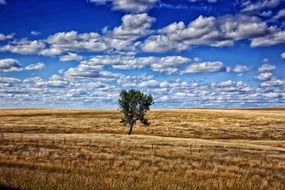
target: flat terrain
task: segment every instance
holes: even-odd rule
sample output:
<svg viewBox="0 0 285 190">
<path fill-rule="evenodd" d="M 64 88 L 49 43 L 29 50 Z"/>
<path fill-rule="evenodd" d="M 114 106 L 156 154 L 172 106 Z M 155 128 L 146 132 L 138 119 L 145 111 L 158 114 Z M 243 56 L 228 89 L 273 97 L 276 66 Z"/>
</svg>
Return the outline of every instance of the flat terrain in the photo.
<svg viewBox="0 0 285 190">
<path fill-rule="evenodd" d="M 148 127 L 136 126 L 131 136 L 127 135 L 128 128 L 120 123 L 120 112 L 112 110 L 78 110 L 25 109 L 21 110 L 0 110 L 0 180 L 0 184 L 25 189 L 265 189 L 285 189 L 285 109 L 247 110 L 221 110 L 199 109 L 164 110 L 153 110 L 147 116 L 152 124 Z"/>
</svg>

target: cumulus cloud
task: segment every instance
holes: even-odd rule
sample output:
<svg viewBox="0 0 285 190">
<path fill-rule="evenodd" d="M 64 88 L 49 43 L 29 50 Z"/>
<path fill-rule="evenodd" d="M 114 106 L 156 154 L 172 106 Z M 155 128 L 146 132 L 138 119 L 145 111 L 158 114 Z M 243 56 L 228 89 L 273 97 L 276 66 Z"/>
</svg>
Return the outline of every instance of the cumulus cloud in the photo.
<svg viewBox="0 0 285 190">
<path fill-rule="evenodd" d="M 57 56 L 63 54 L 64 51 L 61 49 L 59 48 L 61 47 L 51 47 L 43 49 L 37 53 L 40 55 L 47 56 Z"/>
<path fill-rule="evenodd" d="M 19 40 L 15 40 L 6 45 L 2 46 L 0 46 L 0 53 L 1 51 L 3 52 L 8 51 L 13 53 L 24 54 L 22 55 L 36 54 L 40 51 L 44 49 L 46 46 L 43 42 L 36 40 L 30 41 L 26 39 L 23 39 Z"/>
<path fill-rule="evenodd" d="M 121 20 L 122 20 L 122 23 L 119 27 L 115 27 L 111 33 L 112 37 L 115 38 L 126 40 L 131 38 L 133 40 L 137 39 L 137 38 L 145 35 L 149 33 L 150 32 L 149 29 L 152 25 L 152 24 L 155 20 L 154 18 L 149 16 L 145 13 L 141 13 L 143 14 L 134 14 L 124 15 Z"/>
<path fill-rule="evenodd" d="M 69 82 L 61 77 L 61 76 L 54 74 L 56 75 L 51 76 L 49 80 L 47 81 L 47 85 L 48 85 L 52 87 L 63 87 L 69 84 Z"/>
<path fill-rule="evenodd" d="M 152 25 L 155 20 L 155 18 L 149 16 L 145 13 L 141 13 L 143 14 L 132 14 L 124 15 L 121 20 L 122 20 L 122 24 L 120 26 L 116 27 L 112 30 L 108 30 L 108 28 L 104 28 L 103 32 L 104 34 L 104 39 L 107 44 L 108 44 L 109 48 L 110 49 L 123 50 L 134 51 L 136 46 L 134 43 L 136 40 L 151 33 L 152 32 L 150 29 Z"/>
<path fill-rule="evenodd" d="M 270 102 L 279 102 L 283 100 L 285 83 L 283 79 L 279 79 L 272 77 L 270 80 L 262 82 L 259 87 L 255 88 L 241 81 L 236 81 L 230 80 L 213 83 L 206 83 L 199 81 L 184 81 L 180 79 L 172 80 L 160 80 L 148 75 L 130 76 L 126 75 L 118 77 L 114 80 L 111 79 L 115 73 L 99 71 L 98 77 L 68 78 L 64 75 L 52 75 L 49 79 L 45 80 L 39 77 L 34 77 L 21 80 L 14 78 L 0 77 L 0 96 L 3 97 L 0 102 L 1 106 L 23 105 L 24 103 L 30 105 L 40 105 L 45 106 L 66 105 L 76 107 L 84 107 L 88 106 L 95 107 L 114 107 L 117 99 L 122 88 L 130 89 L 131 88 L 137 88 L 153 95 L 156 101 L 155 107 L 211 107 L 239 107 L 256 105 L 271 105 Z M 17 94 L 20 96 L 15 96 Z"/>
<path fill-rule="evenodd" d="M 181 21 L 172 23 L 165 27 L 157 31 L 157 34 L 149 36 L 141 46 L 142 50 L 149 52 L 160 52 L 176 50 L 179 51 L 184 50 L 195 45 L 206 45 L 215 47 L 228 46 L 233 45 L 235 41 L 246 39 L 251 40 L 251 47 L 276 45 L 274 44 L 284 43 L 283 36 L 283 32 L 279 29 L 275 27 L 270 27 L 263 21 L 257 17 L 245 15 L 227 15 L 216 18 L 211 16 L 209 17 L 200 16 L 187 25 Z M 274 39 L 271 42 L 263 40 L 271 37 Z"/>
<path fill-rule="evenodd" d="M 69 52 L 68 53 L 68 54 L 60 56 L 60 61 L 65 61 L 63 62 L 70 61 L 81 61 L 83 58 L 83 56 L 80 56 L 75 53 Z"/>
<path fill-rule="evenodd" d="M 271 80 L 266 81 L 261 83 L 260 86 L 263 87 L 270 87 L 279 86 L 283 86 L 285 85 L 285 81 L 284 79 L 274 78 L 272 76 Z"/>
<path fill-rule="evenodd" d="M 110 3 L 112 7 L 112 9 L 117 10 L 123 10 L 128 12 L 132 12 L 136 13 L 143 12 L 153 7 L 155 3 L 159 1 L 160 0 L 89 0 L 89 2 L 101 5 Z"/>
<path fill-rule="evenodd" d="M 31 64 L 25 67 L 25 70 L 29 70 L 27 71 L 34 70 L 43 70 L 45 68 L 45 64 L 43 63 L 34 63 L 36 64 Z"/>
<path fill-rule="evenodd" d="M 36 70 L 41 70 L 45 68 L 45 67 L 44 63 L 39 63 L 31 64 L 27 66 L 24 69 L 21 65 L 18 60 L 13 59 L 9 58 L 5 59 L 0 59 L 0 71 L 5 72 L 27 71 Z"/>
<path fill-rule="evenodd" d="M 141 46 L 141 48 L 143 51 L 150 52 L 155 52 L 160 53 L 158 52 L 175 51 L 180 51 L 188 49 L 188 45 L 183 43 L 184 42 L 176 42 L 172 40 L 167 36 L 163 35 L 154 35 L 156 36 L 151 36 L 148 38 L 146 40 Z"/>
<path fill-rule="evenodd" d="M 249 67 L 245 65 L 237 65 L 234 67 L 229 67 L 225 68 L 227 69 L 227 72 L 231 72 L 242 73 L 246 72 L 250 70 L 250 67 Z"/>
<path fill-rule="evenodd" d="M 235 82 L 231 80 L 227 80 L 229 81 L 224 81 L 219 83 L 215 83 L 211 85 L 213 86 L 220 87 L 229 87 L 235 85 Z"/>
<path fill-rule="evenodd" d="M 69 68 L 65 73 L 66 77 L 89 77 L 93 78 L 100 77 L 100 72 L 102 71 L 103 67 L 100 65 L 81 64 L 79 64 L 79 65 L 79 66 L 75 68 Z"/>
<path fill-rule="evenodd" d="M 256 78 L 261 81 L 265 81 L 270 79 L 272 77 L 272 73 L 270 73 L 266 72 L 268 73 L 263 73 L 259 74 Z"/>
<path fill-rule="evenodd" d="M 268 28 L 268 32 L 264 35 L 252 38 L 250 46 L 253 47 L 266 47 L 285 43 L 285 31 L 280 30 L 280 29 L 275 26 L 272 26 Z"/>
<path fill-rule="evenodd" d="M 277 98 L 282 95 L 278 94 L 280 93 L 274 92 L 267 92 L 269 93 L 264 93 L 263 96 L 269 98 Z"/>
<path fill-rule="evenodd" d="M 258 68 L 259 73 L 260 72 L 267 72 L 272 71 L 276 69 L 276 66 L 268 63 L 266 63 L 262 65 Z"/>
<path fill-rule="evenodd" d="M 24 55 L 33 54 L 37 54 L 45 56 L 55 56 L 62 55 L 62 60 L 69 60 L 70 56 L 70 52 L 74 53 L 83 52 L 97 52 L 116 51 L 135 52 L 139 50 L 150 52 L 183 51 L 197 45 L 204 45 L 216 47 L 227 46 L 232 46 L 237 40 L 249 39 L 251 47 L 265 46 L 269 46 L 282 43 L 285 43 L 285 32 L 274 26 L 268 26 L 265 22 L 254 16 L 240 15 L 229 15 L 218 17 L 208 17 L 200 16 L 187 25 L 183 22 L 175 22 L 155 31 L 151 28 L 156 19 L 144 13 L 140 14 L 129 14 L 125 15 L 121 18 L 122 24 L 110 30 L 106 26 L 103 30 L 101 34 L 95 32 L 83 33 L 78 33 L 77 31 L 59 32 L 51 35 L 46 39 L 30 41 L 26 39 L 16 40 L 0 47 L 0 51 L 7 51 Z M 79 57 L 74 58 L 78 61 Z M 2 36 L 2 39 L 7 38 Z M 147 37 L 145 40 L 143 37 Z"/>
<path fill-rule="evenodd" d="M 50 48 L 59 50 L 64 51 L 84 51 L 97 52 L 104 51 L 108 49 L 108 47 L 102 36 L 97 33 L 93 32 L 87 33 L 79 33 L 76 31 L 72 31 L 68 32 L 60 32 L 49 36 L 46 43 L 50 44 Z"/>
<path fill-rule="evenodd" d="M 174 73 L 178 73 L 178 69 L 176 68 L 180 66 L 180 65 L 184 65 L 188 63 L 190 63 L 190 59 L 185 57 L 179 56 L 174 56 L 156 57 L 152 56 L 146 57 L 137 57 L 133 56 L 117 55 L 111 56 L 113 55 L 108 55 L 104 56 L 96 56 L 88 60 L 84 60 L 80 63 L 79 67 L 99 67 L 100 69 L 104 69 L 102 68 L 107 65 L 111 65 L 114 69 L 140 69 L 149 66 L 153 71 L 170 74 Z"/>
<path fill-rule="evenodd" d="M 166 56 L 168 57 L 154 58 L 157 60 L 152 60 L 155 62 L 150 63 L 151 68 L 154 72 L 155 71 L 162 73 L 166 73 L 170 74 L 179 72 L 177 67 L 181 65 L 186 64 L 190 62 L 190 59 L 186 58 L 187 57 L 177 56 Z"/>
<path fill-rule="evenodd" d="M 138 85 L 141 87 L 145 87 L 149 88 L 158 87 L 159 83 L 157 80 L 151 79 L 153 80 L 144 81 Z"/>
<path fill-rule="evenodd" d="M 22 68 L 20 64 L 17 60 L 8 58 L 6 59 L 0 59 L 0 71 L 6 72 L 21 71 L 22 69 Z"/>
<path fill-rule="evenodd" d="M 77 61 L 81 60 L 81 56 L 76 56 L 75 53 L 80 52 L 102 52 L 114 50 L 135 51 L 136 48 L 135 41 L 140 38 L 144 36 L 149 35 L 152 31 L 150 29 L 155 19 L 149 16 L 145 13 L 140 14 L 130 14 L 122 16 L 122 24 L 109 31 L 107 27 L 103 29 L 103 35 L 95 32 L 84 33 L 80 33 L 76 31 L 62 32 L 55 33 L 47 37 L 47 39 L 35 40 L 22 39 L 9 42 L 5 45 L 0 46 L 0 52 L 10 52 L 19 54 L 28 55 L 34 54 L 46 56 L 56 56 L 61 55 L 60 59 L 64 61 L 70 61 L 72 60 Z M 13 34 L 8 35 L 0 34 L 0 40 L 5 40 L 13 38 Z M 35 35 L 39 34 L 35 31 L 32 31 L 31 34 Z"/>
<path fill-rule="evenodd" d="M 10 77 L 0 77 L 0 84 L 7 84 L 11 86 L 13 85 L 11 84 L 16 84 L 21 83 L 21 80 L 16 78 Z"/>
<path fill-rule="evenodd" d="M 225 70 L 224 64 L 223 63 L 219 61 L 214 61 L 216 62 L 208 62 L 194 63 L 188 66 L 185 71 L 182 72 L 184 73 L 203 73 L 216 72 L 220 72 Z"/>
</svg>

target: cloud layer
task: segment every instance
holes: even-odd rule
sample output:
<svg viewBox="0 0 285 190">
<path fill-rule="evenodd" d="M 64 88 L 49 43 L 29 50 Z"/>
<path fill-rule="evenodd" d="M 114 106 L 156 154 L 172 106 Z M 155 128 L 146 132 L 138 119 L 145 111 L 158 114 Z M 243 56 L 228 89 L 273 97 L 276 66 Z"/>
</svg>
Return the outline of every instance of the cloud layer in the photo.
<svg viewBox="0 0 285 190">
<path fill-rule="evenodd" d="M 88 26 L 82 27 L 85 23 L 77 23 L 62 30 L 55 28 L 44 29 L 41 24 L 31 25 L 28 31 L 21 30 L 11 24 L 0 33 L 0 106 L 5 107 L 69 106 L 86 108 L 90 107 L 103 108 L 116 107 L 120 90 L 135 88 L 154 95 L 155 107 L 246 107 L 279 106 L 285 105 L 285 83 L 284 68 L 285 50 L 284 11 L 282 1 L 278 0 L 253 1 L 247 0 L 233 2 L 230 7 L 222 6 L 229 1 L 214 0 L 163 1 L 158 0 L 87 0 L 88 8 L 100 12 L 100 17 L 88 18 L 87 6 L 78 8 L 87 8 L 83 16 L 78 10 L 78 21 L 84 18 Z M 9 8 L 10 3 L 4 0 L 0 0 L 0 9 Z M 56 26 L 65 25 L 66 20 L 60 22 L 54 21 Z M 30 16 L 36 20 L 37 15 Z M 9 31 L 11 27 L 16 31 Z"/>
</svg>

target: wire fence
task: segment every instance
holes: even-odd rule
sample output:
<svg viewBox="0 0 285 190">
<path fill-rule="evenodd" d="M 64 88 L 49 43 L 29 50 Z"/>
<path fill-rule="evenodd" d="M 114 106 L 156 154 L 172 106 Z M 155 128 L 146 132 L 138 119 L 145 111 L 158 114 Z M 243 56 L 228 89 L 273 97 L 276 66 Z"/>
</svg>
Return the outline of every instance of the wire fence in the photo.
<svg viewBox="0 0 285 190">
<path fill-rule="evenodd" d="M 272 152 L 276 153 L 276 151 L 267 150 L 263 149 L 253 149 L 247 148 L 247 150 L 241 147 L 236 146 L 214 145 L 192 144 L 188 144 L 176 146 L 169 144 L 160 144 L 157 142 L 150 142 L 142 144 L 137 144 L 131 143 L 125 140 L 119 140 L 107 139 L 103 141 L 95 138 L 77 138 L 71 135 L 65 134 L 65 137 L 52 137 L 51 138 L 52 134 L 37 134 L 15 133 L 6 133 L 0 132 L 0 144 L 9 143 L 13 144 L 20 143 L 30 143 L 40 145 L 65 145 L 88 146 L 102 148 L 130 149 L 145 149 L 150 150 L 154 152 L 158 150 L 163 150 L 173 152 L 183 151 L 185 153 L 189 155 L 198 154 L 212 154 L 223 153 L 226 151 L 230 154 L 236 157 L 251 155 L 254 151 L 254 154 L 260 155 L 263 160 L 267 161 Z M 285 152 L 281 152 L 283 155 Z M 247 152 L 251 150 L 252 152 Z"/>
</svg>

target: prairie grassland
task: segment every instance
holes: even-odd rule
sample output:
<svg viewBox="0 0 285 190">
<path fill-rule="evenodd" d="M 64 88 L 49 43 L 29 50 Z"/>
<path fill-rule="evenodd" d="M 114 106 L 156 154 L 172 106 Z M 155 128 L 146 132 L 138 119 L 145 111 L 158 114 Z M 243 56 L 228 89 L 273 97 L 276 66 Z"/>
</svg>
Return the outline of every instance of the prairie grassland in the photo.
<svg viewBox="0 0 285 190">
<path fill-rule="evenodd" d="M 285 110 L 189 110 L 158 110 L 152 111 L 148 114 L 151 124 L 148 128 L 136 126 L 131 136 L 127 136 L 127 128 L 120 124 L 120 112 L 109 110 L 70 110 L 49 110 L 31 109 L 29 110 L 0 110 L 0 132 L 4 132 L 4 141 L 0 135 L 0 184 L 23 189 L 210 189 L 247 189 L 251 190 L 260 189 L 285 189 Z"/>
</svg>

